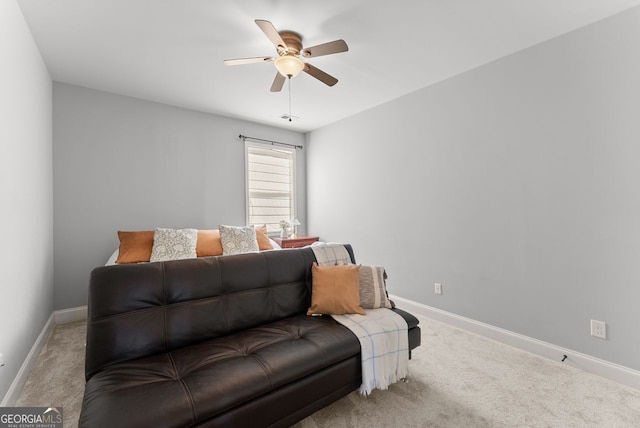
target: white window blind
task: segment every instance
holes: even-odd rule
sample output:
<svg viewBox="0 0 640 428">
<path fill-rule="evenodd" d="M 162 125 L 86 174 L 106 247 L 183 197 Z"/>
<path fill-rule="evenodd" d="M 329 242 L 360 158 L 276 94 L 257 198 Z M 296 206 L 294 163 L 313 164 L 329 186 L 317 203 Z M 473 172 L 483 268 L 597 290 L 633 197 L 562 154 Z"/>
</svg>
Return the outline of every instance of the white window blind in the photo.
<svg viewBox="0 0 640 428">
<path fill-rule="evenodd" d="M 246 143 L 246 176 L 248 224 L 253 225 L 266 224 L 268 232 L 276 232 L 280 231 L 279 222 L 284 219 L 288 221 L 295 217 L 294 203 L 295 163 L 295 149 L 290 149 L 250 143 Z"/>
</svg>

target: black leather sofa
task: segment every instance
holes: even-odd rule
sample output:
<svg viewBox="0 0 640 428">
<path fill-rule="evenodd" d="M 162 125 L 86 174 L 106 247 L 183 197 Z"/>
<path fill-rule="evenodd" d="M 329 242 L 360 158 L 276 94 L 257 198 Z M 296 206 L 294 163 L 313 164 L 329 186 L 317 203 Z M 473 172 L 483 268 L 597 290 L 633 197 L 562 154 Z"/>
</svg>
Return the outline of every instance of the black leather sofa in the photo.
<svg viewBox="0 0 640 428">
<path fill-rule="evenodd" d="M 315 259 L 311 248 L 295 249 L 155 263 L 98 267 L 91 274 L 88 308 L 86 363 L 86 384 L 79 427 L 270 427 L 289 426 L 358 388 L 361 383 L 360 344 L 350 331 L 327 316 L 313 317 L 304 315 L 310 304 L 311 266 Z M 421 343 L 417 318 L 403 311 L 397 310 L 408 321 L 409 343 L 411 350 Z M 352 249 L 346 246 L 354 262 Z"/>
</svg>

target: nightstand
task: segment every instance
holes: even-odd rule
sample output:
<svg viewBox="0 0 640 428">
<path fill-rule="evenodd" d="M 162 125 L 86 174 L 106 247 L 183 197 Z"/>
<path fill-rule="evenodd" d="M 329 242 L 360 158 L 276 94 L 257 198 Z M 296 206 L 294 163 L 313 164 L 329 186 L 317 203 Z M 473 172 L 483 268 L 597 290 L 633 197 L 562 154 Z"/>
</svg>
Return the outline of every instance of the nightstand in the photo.
<svg viewBox="0 0 640 428">
<path fill-rule="evenodd" d="M 305 236 L 298 236 L 295 238 L 272 238 L 275 242 L 283 248 L 297 248 L 306 246 L 311 244 L 319 240 L 319 237 Z"/>
</svg>

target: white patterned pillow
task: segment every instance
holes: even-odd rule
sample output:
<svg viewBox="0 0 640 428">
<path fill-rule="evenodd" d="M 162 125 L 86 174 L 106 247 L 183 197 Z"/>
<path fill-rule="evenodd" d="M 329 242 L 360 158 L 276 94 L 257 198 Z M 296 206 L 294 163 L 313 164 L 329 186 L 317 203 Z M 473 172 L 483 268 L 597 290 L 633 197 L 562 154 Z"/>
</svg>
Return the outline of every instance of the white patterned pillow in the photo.
<svg viewBox="0 0 640 428">
<path fill-rule="evenodd" d="M 392 308 L 392 305 L 387 295 L 385 282 L 386 274 L 384 267 L 380 266 L 361 266 L 360 271 L 360 306 L 365 309 L 386 308 Z"/>
<path fill-rule="evenodd" d="M 184 259 L 197 257 L 196 249 L 197 239 L 197 229 L 176 229 L 156 228 L 154 232 L 154 240 L 150 260 L 151 262 Z"/>
<path fill-rule="evenodd" d="M 259 248 L 256 236 L 256 229 L 252 226 L 242 227 L 219 225 L 220 236 L 223 250 L 223 255 L 227 255 L 258 251 L 259 251 Z"/>
</svg>

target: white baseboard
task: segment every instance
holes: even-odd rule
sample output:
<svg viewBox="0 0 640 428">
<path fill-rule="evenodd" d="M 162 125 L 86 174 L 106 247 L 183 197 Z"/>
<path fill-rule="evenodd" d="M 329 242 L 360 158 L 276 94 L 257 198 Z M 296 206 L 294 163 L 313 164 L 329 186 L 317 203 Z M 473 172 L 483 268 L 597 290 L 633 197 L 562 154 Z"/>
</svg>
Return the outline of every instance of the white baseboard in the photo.
<svg viewBox="0 0 640 428">
<path fill-rule="evenodd" d="M 568 356 L 564 363 L 572 366 L 634 388 L 640 389 L 640 371 L 635 370 L 613 363 L 516 333 L 497 327 L 397 296 L 391 295 L 391 299 L 400 304 L 402 308 L 412 312 L 474 333 L 555 361 L 560 361 L 564 355 Z M 26 381 L 29 374 L 55 326 L 61 324 L 87 319 L 87 307 L 83 306 L 53 312 L 46 323 L 27 356 L 4 398 L 0 404 L 0 407 L 13 406 Z"/>
<path fill-rule="evenodd" d="M 78 307 L 62 310 L 54 311 L 54 320 L 56 325 L 64 324 L 68 323 L 87 319 L 87 306 Z"/>
<path fill-rule="evenodd" d="M 56 325 L 87 319 L 87 306 L 55 311 L 51 314 L 24 361 L 1 403 L 0 407 L 14 406 L 27 380 L 28 376 L 36 362 L 51 333 Z"/>
<path fill-rule="evenodd" d="M 560 362 L 565 354 L 567 358 L 564 363 L 571 366 L 640 390 L 640 371 L 629 368 L 578 352 L 542 341 L 452 313 L 417 302 L 396 296 L 390 296 L 400 307 L 412 312 L 477 334 L 549 359 Z"/>
</svg>

